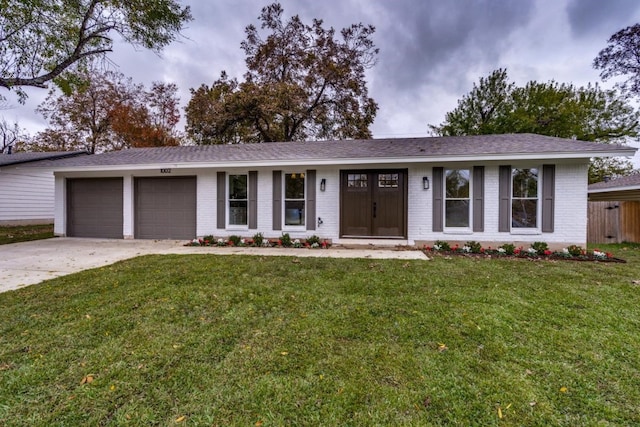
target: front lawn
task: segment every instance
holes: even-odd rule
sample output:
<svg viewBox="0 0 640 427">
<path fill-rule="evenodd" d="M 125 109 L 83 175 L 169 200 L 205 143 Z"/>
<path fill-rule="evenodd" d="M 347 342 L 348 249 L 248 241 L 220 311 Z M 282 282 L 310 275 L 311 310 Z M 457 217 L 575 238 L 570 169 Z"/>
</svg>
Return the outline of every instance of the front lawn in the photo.
<svg viewBox="0 0 640 427">
<path fill-rule="evenodd" d="M 431 261 L 361 260 L 244 256 L 147 256 L 0 294 L 0 425 L 31 426 L 70 425 L 223 425 L 253 426 L 472 425 L 640 425 L 640 248 L 606 247 L 627 264 L 560 261 L 503 260 L 440 256 Z"/>
</svg>

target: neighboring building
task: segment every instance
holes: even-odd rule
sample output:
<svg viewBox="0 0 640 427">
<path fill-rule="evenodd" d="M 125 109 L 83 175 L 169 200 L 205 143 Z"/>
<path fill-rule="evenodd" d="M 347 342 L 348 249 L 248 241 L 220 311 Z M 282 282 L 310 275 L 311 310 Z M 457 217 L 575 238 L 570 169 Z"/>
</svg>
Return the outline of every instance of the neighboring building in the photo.
<svg viewBox="0 0 640 427">
<path fill-rule="evenodd" d="M 640 242 L 640 172 L 635 174 L 589 185 L 588 190 L 588 243 L 603 243 Z"/>
<path fill-rule="evenodd" d="M 47 223 L 53 223 L 54 217 L 54 176 L 50 167 L 41 169 L 25 168 L 26 165 L 39 165 L 44 161 L 67 158 L 87 154 L 84 152 L 40 152 L 36 153 L 24 153 L 0 154 L 0 225 L 21 225 Z"/>
<path fill-rule="evenodd" d="M 527 134 L 477 136 L 248 144 L 134 149 L 63 160 L 52 164 L 56 179 L 55 234 L 63 236 L 157 239 L 190 239 L 207 235 L 223 237 L 238 235 L 249 237 L 260 231 L 267 238 L 289 233 L 292 238 L 304 238 L 314 234 L 338 243 L 379 240 L 408 244 L 421 244 L 440 240 L 465 242 L 472 240 L 485 244 L 546 242 L 553 246 L 586 243 L 587 177 L 590 157 L 632 156 L 636 149 L 620 145 L 599 144 Z"/>
</svg>

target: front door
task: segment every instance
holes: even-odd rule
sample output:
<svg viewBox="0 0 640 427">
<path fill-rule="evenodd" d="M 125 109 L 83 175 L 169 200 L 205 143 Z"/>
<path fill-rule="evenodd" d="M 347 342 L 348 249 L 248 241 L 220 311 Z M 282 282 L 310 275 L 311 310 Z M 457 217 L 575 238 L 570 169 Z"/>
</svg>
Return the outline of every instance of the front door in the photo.
<svg viewBox="0 0 640 427">
<path fill-rule="evenodd" d="M 406 238 L 406 230 L 407 170 L 350 170 L 341 172 L 341 237 L 373 237 Z"/>
</svg>

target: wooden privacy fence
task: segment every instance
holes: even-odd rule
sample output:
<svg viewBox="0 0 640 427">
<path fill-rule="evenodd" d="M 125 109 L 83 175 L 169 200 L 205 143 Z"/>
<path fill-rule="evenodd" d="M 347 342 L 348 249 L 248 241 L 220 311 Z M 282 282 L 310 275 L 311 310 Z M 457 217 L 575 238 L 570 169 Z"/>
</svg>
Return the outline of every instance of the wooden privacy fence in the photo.
<svg viewBox="0 0 640 427">
<path fill-rule="evenodd" d="M 640 201 L 590 201 L 588 204 L 588 222 L 587 239 L 588 243 L 603 243 L 640 242 Z"/>
</svg>

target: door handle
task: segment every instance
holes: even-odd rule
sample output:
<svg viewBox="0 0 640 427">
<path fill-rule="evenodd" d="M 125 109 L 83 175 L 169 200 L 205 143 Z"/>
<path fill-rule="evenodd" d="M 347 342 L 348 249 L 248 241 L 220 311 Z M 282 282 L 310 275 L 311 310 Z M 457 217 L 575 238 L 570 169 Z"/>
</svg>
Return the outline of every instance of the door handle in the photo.
<svg viewBox="0 0 640 427">
<path fill-rule="evenodd" d="M 375 201 L 373 204 L 373 218 L 376 218 L 377 212 L 377 204 Z"/>
</svg>

